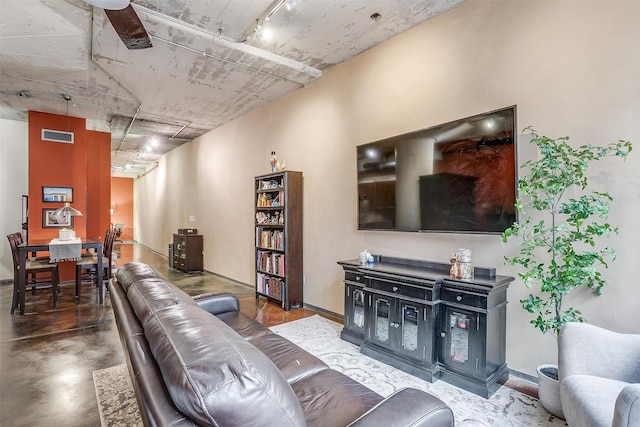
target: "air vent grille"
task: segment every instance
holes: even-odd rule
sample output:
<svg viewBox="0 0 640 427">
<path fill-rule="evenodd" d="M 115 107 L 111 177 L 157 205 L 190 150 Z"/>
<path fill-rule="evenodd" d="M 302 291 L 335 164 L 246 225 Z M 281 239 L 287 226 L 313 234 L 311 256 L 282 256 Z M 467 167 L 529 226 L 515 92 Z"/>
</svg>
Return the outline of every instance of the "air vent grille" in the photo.
<svg viewBox="0 0 640 427">
<path fill-rule="evenodd" d="M 49 141 L 56 142 L 72 144 L 74 143 L 74 133 L 72 132 L 61 131 L 45 129 L 42 129 L 42 134 L 41 139 L 45 141 Z"/>
</svg>

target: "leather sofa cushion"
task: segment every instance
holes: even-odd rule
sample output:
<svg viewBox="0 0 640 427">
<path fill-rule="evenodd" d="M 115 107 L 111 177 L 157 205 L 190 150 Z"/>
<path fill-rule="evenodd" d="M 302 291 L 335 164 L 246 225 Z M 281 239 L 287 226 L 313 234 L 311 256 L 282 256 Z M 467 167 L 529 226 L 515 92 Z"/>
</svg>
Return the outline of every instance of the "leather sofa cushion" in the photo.
<svg viewBox="0 0 640 427">
<path fill-rule="evenodd" d="M 305 426 L 305 416 L 295 394 L 281 373 L 266 356 L 214 316 L 195 306 L 180 304 L 162 309 L 149 319 L 145 328 L 145 335 L 168 390 L 177 408 L 199 425 L 228 426 Z"/>
<path fill-rule="evenodd" d="M 128 287 L 127 296 L 131 305 L 143 327 L 144 327 L 149 319 L 157 311 L 173 305 L 182 304 L 194 306 L 199 306 L 189 295 L 174 285 L 158 277 L 152 277 L 138 280 Z"/>
<path fill-rule="evenodd" d="M 306 415 L 306 419 L 308 427 L 324 427 L 346 426 L 383 400 L 383 397 L 372 391 L 354 380 L 335 370 L 327 369 L 291 384 Z"/>
<path fill-rule="evenodd" d="M 285 338 L 273 333 L 271 333 L 252 338 L 249 342 L 261 351 L 272 361 L 285 377 L 289 383 L 293 383 L 320 371 L 329 368 L 325 363 Z"/>
<path fill-rule="evenodd" d="M 156 278 L 165 279 L 161 275 L 154 270 L 147 264 L 136 262 L 130 262 L 119 268 L 116 274 L 116 278 L 126 292 L 128 292 L 129 287 L 134 283 L 140 280 L 148 278 Z"/>
<path fill-rule="evenodd" d="M 229 312 L 218 314 L 216 317 L 228 325 L 240 335 L 244 338 L 248 340 L 255 338 L 255 337 L 272 333 L 268 328 L 241 312 Z"/>
</svg>

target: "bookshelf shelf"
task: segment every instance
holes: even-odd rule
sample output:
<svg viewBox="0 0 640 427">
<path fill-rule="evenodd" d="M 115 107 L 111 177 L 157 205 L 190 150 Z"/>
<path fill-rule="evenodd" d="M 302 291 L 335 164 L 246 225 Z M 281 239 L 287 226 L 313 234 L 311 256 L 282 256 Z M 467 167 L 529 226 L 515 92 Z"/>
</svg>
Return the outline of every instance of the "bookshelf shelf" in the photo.
<svg viewBox="0 0 640 427">
<path fill-rule="evenodd" d="M 292 171 L 285 171 L 255 177 L 255 192 L 254 201 L 256 218 L 255 223 L 256 298 L 263 296 L 280 304 L 286 311 L 303 305 L 302 208 L 302 172 Z"/>
</svg>

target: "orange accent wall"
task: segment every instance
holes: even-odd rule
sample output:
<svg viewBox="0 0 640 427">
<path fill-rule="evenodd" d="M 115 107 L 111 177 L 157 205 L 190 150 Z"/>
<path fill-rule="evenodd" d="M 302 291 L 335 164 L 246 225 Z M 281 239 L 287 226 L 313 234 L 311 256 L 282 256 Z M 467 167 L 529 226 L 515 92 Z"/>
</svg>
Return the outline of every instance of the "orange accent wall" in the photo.
<svg viewBox="0 0 640 427">
<path fill-rule="evenodd" d="M 86 237 L 86 215 L 87 210 L 86 197 L 86 119 L 29 111 L 29 220 L 28 239 L 50 239 L 58 236 L 58 228 L 43 228 L 43 209 L 56 209 L 64 205 L 60 202 L 46 203 L 42 202 L 42 186 L 73 187 L 73 200 L 71 206 L 81 211 L 85 216 L 74 218 L 73 228 L 78 236 Z M 42 129 L 74 132 L 74 144 L 44 141 L 40 138 Z"/>
<path fill-rule="evenodd" d="M 111 177 L 111 134 L 109 133 L 94 131 L 87 131 L 87 146 L 86 167 L 87 191 L 86 236 L 92 238 L 104 237 L 106 231 L 110 224 Z"/>
<path fill-rule="evenodd" d="M 86 131 L 86 119 L 33 111 L 29 111 L 29 196 L 28 239 L 50 239 L 58 236 L 58 228 L 43 228 L 43 209 L 56 209 L 64 205 L 60 202 L 42 202 L 42 186 L 73 187 L 73 200 L 71 206 L 81 211 L 84 215 L 74 217 L 73 229 L 79 237 L 102 237 L 109 225 L 110 183 L 110 133 Z M 42 129 L 74 132 L 74 144 L 69 144 L 42 140 L 41 134 Z M 61 267 L 61 280 L 73 279 L 75 272 L 75 263 L 65 262 Z"/>
<path fill-rule="evenodd" d="M 111 223 L 115 224 L 122 223 L 125 225 L 123 233 L 118 240 L 133 240 L 133 179 L 129 178 L 111 178 L 111 209 L 113 209 L 113 214 L 111 217 Z"/>
</svg>

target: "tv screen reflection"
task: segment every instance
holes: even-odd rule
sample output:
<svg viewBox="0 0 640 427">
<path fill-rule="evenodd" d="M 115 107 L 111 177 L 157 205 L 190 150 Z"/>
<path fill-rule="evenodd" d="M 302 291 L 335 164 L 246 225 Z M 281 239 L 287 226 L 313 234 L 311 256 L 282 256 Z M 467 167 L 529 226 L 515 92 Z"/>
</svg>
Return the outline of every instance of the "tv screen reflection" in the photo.
<svg viewBox="0 0 640 427">
<path fill-rule="evenodd" d="M 515 135 L 516 107 L 513 106 L 362 145 L 357 147 L 358 209 L 358 228 L 362 230 L 384 230 L 426 232 L 501 233 L 516 220 L 515 204 L 516 192 L 516 160 Z"/>
</svg>

